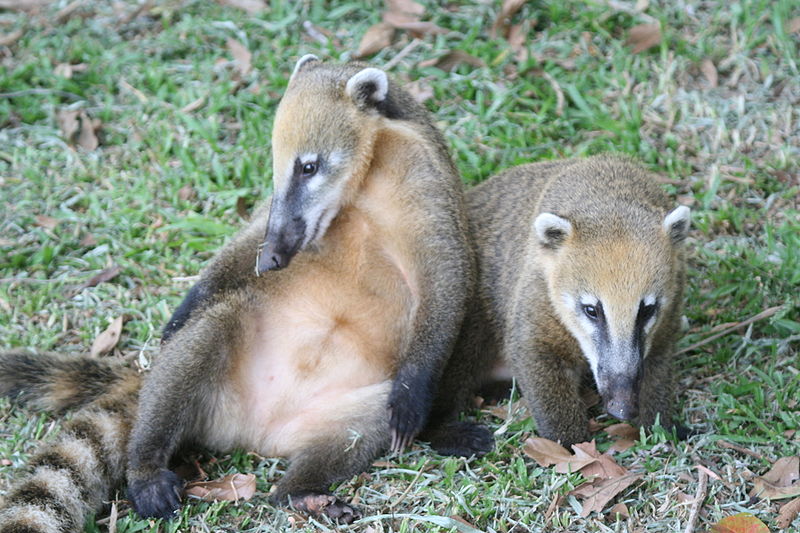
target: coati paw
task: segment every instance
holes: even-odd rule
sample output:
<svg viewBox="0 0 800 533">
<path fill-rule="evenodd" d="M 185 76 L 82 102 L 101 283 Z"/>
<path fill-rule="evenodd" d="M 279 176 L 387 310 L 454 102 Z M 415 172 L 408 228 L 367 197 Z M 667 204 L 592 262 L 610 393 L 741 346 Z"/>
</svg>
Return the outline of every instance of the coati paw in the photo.
<svg viewBox="0 0 800 533">
<path fill-rule="evenodd" d="M 315 516 L 327 516 L 332 520 L 342 524 L 350 524 L 362 517 L 361 511 L 357 508 L 346 503 L 330 494 L 308 491 L 291 494 L 289 497 L 291 507 L 299 511 Z"/>
<path fill-rule="evenodd" d="M 423 438 L 428 437 L 430 444 L 439 454 L 449 456 L 461 456 L 468 457 L 473 456 L 481 457 L 493 449 L 494 445 L 494 438 L 492 432 L 484 426 L 473 422 L 451 422 L 427 435 L 423 434 Z"/>
<path fill-rule="evenodd" d="M 411 385 L 407 385 L 407 381 L 402 379 L 396 379 L 389 398 L 391 443 L 391 451 L 398 453 L 409 447 L 414 439 L 422 430 L 426 422 L 430 401 L 427 394 L 423 393 L 424 387 L 414 383 L 414 379 L 408 380 Z"/>
<path fill-rule="evenodd" d="M 692 436 L 699 434 L 696 430 L 681 424 L 675 424 L 673 427 L 674 433 L 678 440 L 683 441 L 687 439 Z"/>
<path fill-rule="evenodd" d="M 171 471 L 163 469 L 146 479 L 135 479 L 129 483 L 128 496 L 132 503 L 136 512 L 142 517 L 147 517 L 168 519 L 173 518 L 181 507 L 181 496 L 184 484 L 180 477 Z"/>
</svg>

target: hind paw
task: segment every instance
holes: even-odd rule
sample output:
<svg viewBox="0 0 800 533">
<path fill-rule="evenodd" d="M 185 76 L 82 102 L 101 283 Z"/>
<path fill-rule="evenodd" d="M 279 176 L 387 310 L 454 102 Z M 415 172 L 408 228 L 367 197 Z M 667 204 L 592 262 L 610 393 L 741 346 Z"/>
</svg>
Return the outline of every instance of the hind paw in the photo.
<svg viewBox="0 0 800 533">
<path fill-rule="evenodd" d="M 128 491 L 129 498 L 133 504 L 135 511 L 142 517 L 147 517 L 169 519 L 175 517 L 181 506 L 181 496 L 184 483 L 176 474 L 163 468 L 149 477 L 132 480 L 129 484 Z"/>
<path fill-rule="evenodd" d="M 299 511 L 316 516 L 327 516 L 332 520 L 341 524 L 350 524 L 362 517 L 361 510 L 342 501 L 330 494 L 308 491 L 293 494 L 289 496 L 291 507 Z"/>
</svg>

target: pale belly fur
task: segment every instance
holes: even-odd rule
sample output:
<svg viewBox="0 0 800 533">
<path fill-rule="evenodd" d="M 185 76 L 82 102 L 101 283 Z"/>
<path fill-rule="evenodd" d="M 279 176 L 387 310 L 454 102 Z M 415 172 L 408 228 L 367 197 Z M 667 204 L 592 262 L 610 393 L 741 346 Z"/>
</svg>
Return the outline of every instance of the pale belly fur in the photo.
<svg viewBox="0 0 800 533">
<path fill-rule="evenodd" d="M 218 407 L 211 423 L 216 424 L 213 441 L 206 444 L 217 449 L 240 447 L 270 457 L 289 457 L 306 442 L 340 431 L 347 431 L 348 420 L 354 420 L 366 409 L 373 409 L 377 406 L 387 406 L 393 360 L 401 340 L 399 324 L 408 309 L 408 300 L 397 294 L 392 298 L 382 297 L 341 277 L 342 273 L 316 273 L 313 284 L 300 279 L 264 304 L 262 313 L 254 313 L 245 327 L 241 352 L 236 356 L 237 364 L 226 381 L 230 394 L 220 394 L 228 401 Z"/>
</svg>

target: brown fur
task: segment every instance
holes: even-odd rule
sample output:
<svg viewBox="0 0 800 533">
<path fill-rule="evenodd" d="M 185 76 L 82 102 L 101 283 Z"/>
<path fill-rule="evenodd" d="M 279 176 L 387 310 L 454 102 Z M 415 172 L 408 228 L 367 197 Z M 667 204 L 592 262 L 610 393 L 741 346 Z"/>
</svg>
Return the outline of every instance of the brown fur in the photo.
<svg viewBox="0 0 800 533">
<path fill-rule="evenodd" d="M 540 434 L 568 445 L 588 438 L 587 410 L 578 391 L 589 370 L 586 353 L 570 328 L 580 327 L 578 314 L 564 303 L 564 294 L 595 294 L 614 321 L 609 326 L 611 339 L 629 338 L 634 328 L 637 308 L 645 294 L 658 293 L 664 301 L 646 338 L 642 374 L 633 386 L 601 387 L 607 403 L 623 398 L 639 410 L 638 423 L 649 428 L 658 416 L 665 427 L 672 427 L 673 347 L 678 334 L 684 283 L 683 249 L 661 223 L 674 206 L 652 176 L 633 161 L 620 156 L 605 155 L 591 158 L 530 164 L 512 168 L 467 192 L 470 230 L 475 239 L 480 289 L 470 305 L 454 358 L 446 371 L 440 397 L 457 398 L 454 405 L 462 405 L 498 368 L 508 364 L 531 408 Z M 533 224 L 541 213 L 552 213 L 570 222 L 574 231 L 562 240 L 555 232 L 553 241 L 540 241 Z M 447 412 L 453 404 L 439 400 L 436 412 Z"/>
</svg>

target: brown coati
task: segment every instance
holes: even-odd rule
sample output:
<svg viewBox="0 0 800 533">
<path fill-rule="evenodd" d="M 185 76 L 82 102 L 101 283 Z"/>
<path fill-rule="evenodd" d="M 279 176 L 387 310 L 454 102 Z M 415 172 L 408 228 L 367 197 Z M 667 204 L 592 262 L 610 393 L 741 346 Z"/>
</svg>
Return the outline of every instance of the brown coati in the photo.
<svg viewBox="0 0 800 533">
<path fill-rule="evenodd" d="M 365 469 L 387 446 L 400 451 L 424 427 L 440 374 L 455 344 L 473 277 L 473 258 L 468 252 L 462 187 L 443 140 L 427 112 L 380 70 L 357 64 L 327 65 L 310 55 L 298 61 L 276 113 L 272 141 L 274 194 L 249 225 L 218 253 L 167 325 L 161 351 L 140 389 L 138 408 L 131 410 L 126 402 L 138 387 L 138 376 L 108 367 L 105 383 L 116 383 L 121 392 L 103 389 L 78 395 L 92 400 L 65 432 L 70 449 L 60 442 L 34 459 L 37 471 L 11 491 L 0 514 L 1 531 L 41 531 L 81 529 L 83 513 L 99 506 L 109 488 L 122 482 L 122 446 L 127 446 L 127 493 L 139 515 L 168 518 L 180 507 L 181 481 L 166 465 L 180 445 L 191 443 L 219 451 L 240 448 L 289 459 L 289 467 L 272 494 L 272 500 L 349 523 L 359 512 L 329 493 L 330 486 Z M 68 362 L 55 356 L 33 357 L 18 353 L 0 356 L 0 393 L 23 391 L 47 407 L 62 409 L 77 402 L 63 400 L 85 385 L 78 376 L 88 361 Z M 465 433 L 461 453 L 483 452 L 491 441 L 485 429 L 459 426 Z M 103 482 L 87 487 L 93 475 L 104 475 Z M 61 372 L 58 365 L 74 365 Z"/>
<path fill-rule="evenodd" d="M 468 191 L 467 202 L 470 230 L 476 242 L 479 288 L 471 303 L 452 362 L 445 371 L 439 394 L 445 398 L 459 397 L 455 404 L 464 404 L 469 396 L 498 366 L 508 365 L 532 411 L 540 435 L 569 445 L 589 438 L 587 409 L 578 392 L 584 377 L 590 370 L 609 415 L 651 427 L 659 417 L 661 425 L 672 428 L 673 348 L 679 334 L 684 284 L 684 253 L 681 244 L 689 230 L 690 212 L 686 206 L 675 207 L 652 174 L 627 157 L 603 155 L 589 158 L 528 164 L 507 170 Z M 437 402 L 434 416 L 446 414 L 453 404 Z"/>
</svg>

